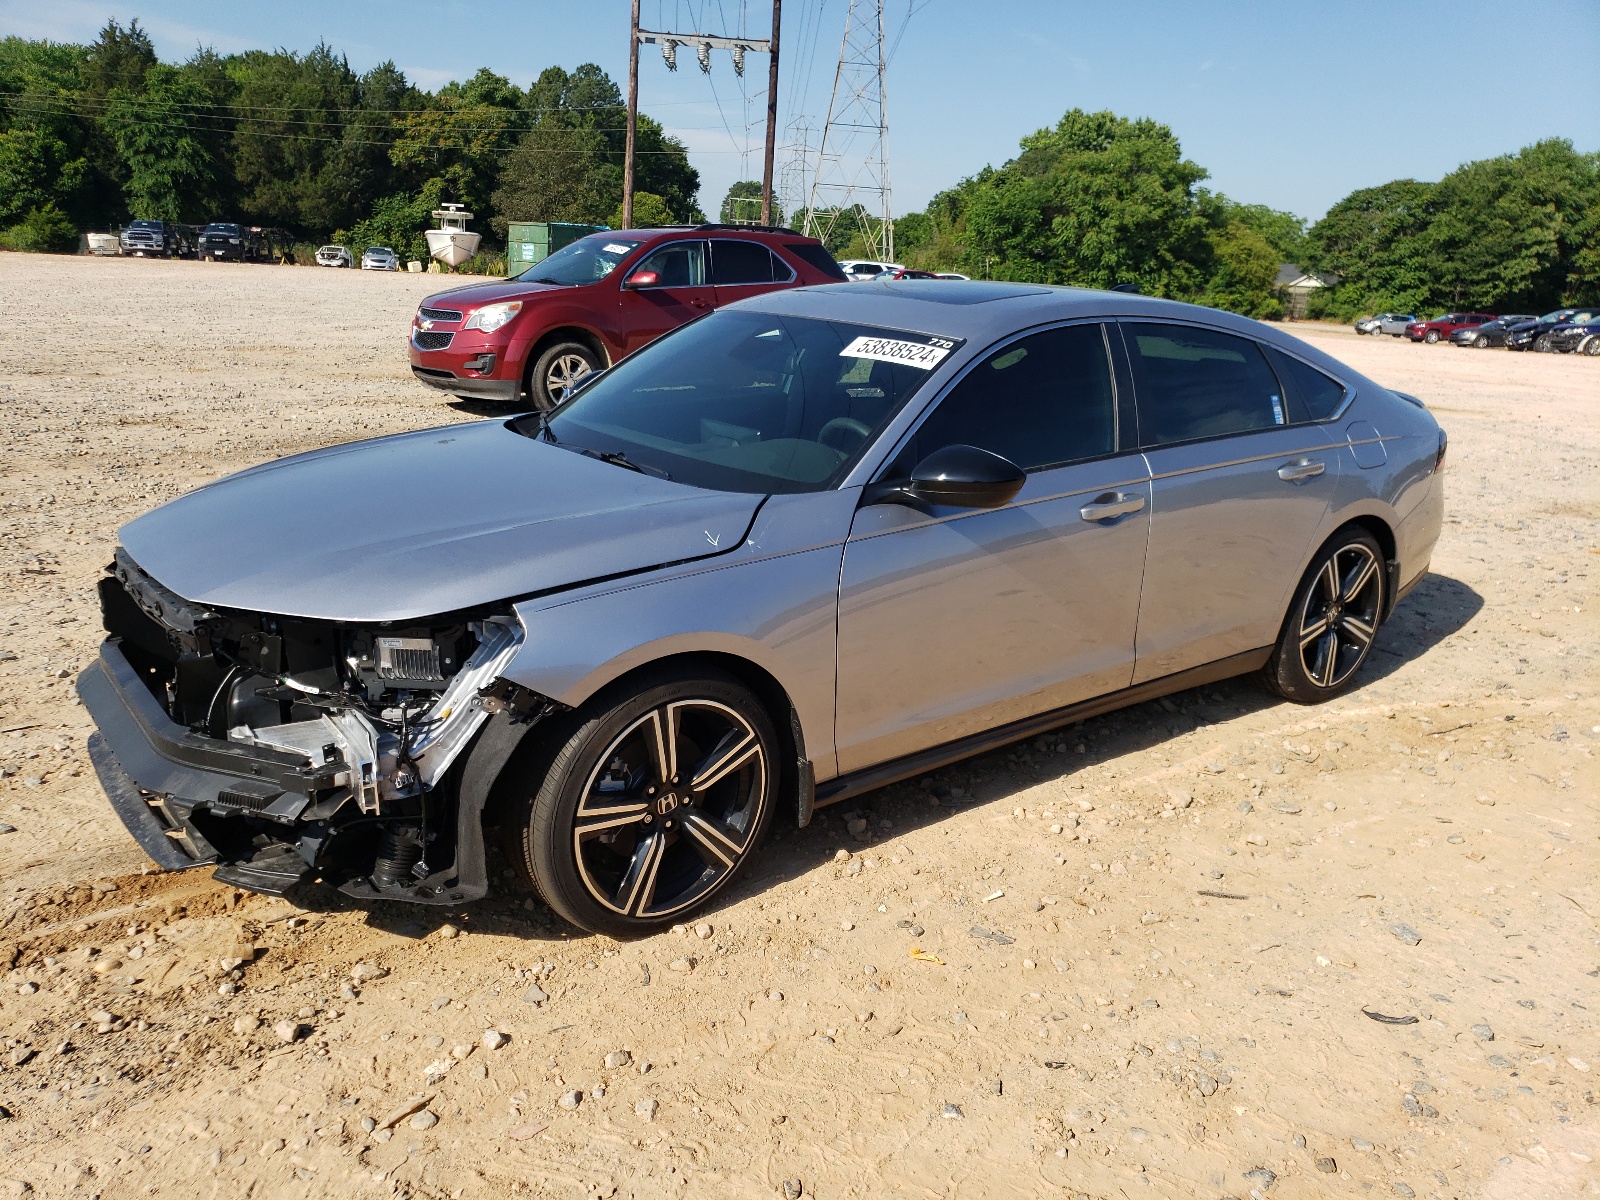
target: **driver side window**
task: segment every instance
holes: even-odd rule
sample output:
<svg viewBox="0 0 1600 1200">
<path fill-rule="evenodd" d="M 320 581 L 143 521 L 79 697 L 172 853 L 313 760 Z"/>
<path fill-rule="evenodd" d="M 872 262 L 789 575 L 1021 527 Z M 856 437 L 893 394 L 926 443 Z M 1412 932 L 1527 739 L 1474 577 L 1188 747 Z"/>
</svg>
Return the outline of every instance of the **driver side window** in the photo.
<svg viewBox="0 0 1600 1200">
<path fill-rule="evenodd" d="M 1047 330 L 1012 342 L 976 363 L 923 423 L 897 460 L 894 474 L 904 476 L 925 456 L 954 443 L 973 445 L 1005 457 L 1027 472 L 1110 454 L 1116 449 L 1116 415 L 1115 394 L 1102 325 L 1090 324 Z"/>
<path fill-rule="evenodd" d="M 670 244 L 648 255 L 632 273 L 653 272 L 659 277 L 656 282 L 646 286 L 659 288 L 705 286 L 707 282 L 706 277 L 704 243 L 700 241 L 690 241 Z"/>
</svg>

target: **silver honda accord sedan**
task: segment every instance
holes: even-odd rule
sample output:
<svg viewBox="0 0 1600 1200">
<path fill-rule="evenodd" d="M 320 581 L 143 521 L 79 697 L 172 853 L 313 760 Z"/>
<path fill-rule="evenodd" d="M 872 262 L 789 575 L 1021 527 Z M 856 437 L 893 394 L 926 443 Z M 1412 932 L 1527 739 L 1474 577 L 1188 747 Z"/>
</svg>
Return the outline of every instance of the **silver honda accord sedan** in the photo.
<svg viewBox="0 0 1600 1200">
<path fill-rule="evenodd" d="M 584 381 L 553 411 L 378 438 L 271 462 L 202 487 L 126 525 L 100 590 L 107 640 L 77 686 L 98 727 L 89 751 L 111 802 L 134 837 L 165 868 L 215 864 L 217 879 L 270 894 L 318 879 L 353 897 L 457 905 L 487 894 L 486 840 L 492 838 L 559 915 L 585 929 L 624 936 L 656 929 L 708 905 L 753 857 L 772 821 L 807 823 L 816 808 L 1093 714 L 1248 672 L 1285 700 L 1314 704 L 1352 687 L 1394 603 L 1425 574 L 1441 525 L 1445 434 L 1418 400 L 1386 389 L 1277 329 L 1217 311 L 1127 294 L 1009 284 L 914 281 L 781 291 L 714 312 Z"/>
</svg>

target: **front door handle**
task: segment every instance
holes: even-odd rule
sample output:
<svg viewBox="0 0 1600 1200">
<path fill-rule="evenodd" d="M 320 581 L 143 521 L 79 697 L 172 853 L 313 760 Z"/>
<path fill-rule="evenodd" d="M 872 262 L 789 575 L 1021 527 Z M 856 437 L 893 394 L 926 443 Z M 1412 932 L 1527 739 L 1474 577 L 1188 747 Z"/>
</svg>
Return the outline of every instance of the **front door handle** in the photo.
<svg viewBox="0 0 1600 1200">
<path fill-rule="evenodd" d="M 1083 520 L 1093 522 L 1108 521 L 1141 511 L 1145 505 L 1145 497 L 1141 495 L 1130 496 L 1117 492 L 1106 492 L 1097 497 L 1094 501 L 1080 509 L 1080 515 Z"/>
<path fill-rule="evenodd" d="M 1302 458 L 1294 462 L 1280 467 L 1277 472 L 1279 479 L 1290 482 L 1299 482 L 1319 476 L 1324 473 L 1326 468 L 1324 462 Z"/>
</svg>

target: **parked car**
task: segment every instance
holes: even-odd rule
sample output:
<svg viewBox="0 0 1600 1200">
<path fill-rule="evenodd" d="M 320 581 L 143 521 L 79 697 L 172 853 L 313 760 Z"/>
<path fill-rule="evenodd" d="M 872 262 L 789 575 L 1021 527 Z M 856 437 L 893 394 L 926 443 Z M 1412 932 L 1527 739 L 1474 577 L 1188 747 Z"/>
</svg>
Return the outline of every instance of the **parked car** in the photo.
<svg viewBox="0 0 1600 1200">
<path fill-rule="evenodd" d="M 400 262 L 396 253 L 389 247 L 373 246 L 368 248 L 363 252 L 360 265 L 362 270 L 394 271 L 400 271 Z"/>
<path fill-rule="evenodd" d="M 1355 322 L 1354 328 L 1358 334 L 1378 335 L 1385 334 L 1397 337 L 1402 336 L 1408 326 L 1417 321 L 1415 314 L 1403 313 L 1382 313 L 1371 317 L 1363 318 Z"/>
<path fill-rule="evenodd" d="M 1577 350 L 1591 332 L 1591 326 L 1600 316 L 1600 310 L 1590 309 L 1581 309 L 1576 311 L 1565 321 L 1556 324 L 1540 337 L 1548 339 L 1548 350 L 1560 353 L 1571 353 Z M 1536 342 L 1535 349 L 1539 349 Z"/>
<path fill-rule="evenodd" d="M 937 277 L 941 279 L 956 281 L 969 281 L 970 277 L 959 273 L 945 272 L 937 273 Z"/>
<path fill-rule="evenodd" d="M 848 279 L 853 282 L 869 281 L 877 278 L 885 272 L 903 269 L 903 264 L 864 260 L 844 260 L 838 263 Z"/>
<path fill-rule="evenodd" d="M 901 267 L 881 274 L 877 278 L 891 280 L 936 280 L 944 277 L 929 271 Z"/>
<path fill-rule="evenodd" d="M 161 220 L 133 220 L 123 229 L 119 238 L 121 253 L 129 256 L 170 258 L 191 256 L 195 251 L 194 237 L 188 227 Z"/>
<path fill-rule="evenodd" d="M 550 407 L 581 377 L 616 362 L 671 329 L 733 301 L 773 290 L 843 281 L 844 274 L 820 242 L 789 231 L 748 226 L 708 225 L 601 232 L 574 241 L 506 282 L 480 283 L 428 296 L 411 323 L 410 356 L 414 376 L 423 383 L 456 396 L 512 402 L 524 397 L 533 407 Z"/>
<path fill-rule="evenodd" d="M 1522 351 L 1535 348 L 1535 343 L 1553 327 L 1570 319 L 1579 310 L 1571 308 L 1563 308 L 1545 314 L 1537 318 L 1515 325 L 1508 330 L 1506 344 L 1508 349 Z M 1549 343 L 1546 339 L 1543 349 L 1549 350 Z"/>
<path fill-rule="evenodd" d="M 1513 326 L 1535 319 L 1530 315 L 1519 315 L 1503 315 L 1477 326 L 1462 326 L 1450 334 L 1449 341 L 1458 346 L 1469 346 L 1477 348 L 1504 347 L 1508 333 Z"/>
<path fill-rule="evenodd" d="M 354 266 L 354 260 L 350 250 L 346 246 L 329 244 L 319 247 L 315 253 L 315 261 L 318 266 L 338 268 L 350 268 Z"/>
<path fill-rule="evenodd" d="M 1458 329 L 1464 327 L 1475 327 L 1495 319 L 1494 314 L 1474 313 L 1448 313 L 1427 321 L 1416 321 L 1406 326 L 1405 335 L 1414 342 L 1423 342 L 1434 344 L 1450 336 Z"/>
<path fill-rule="evenodd" d="M 1600 356 L 1600 319 L 1591 321 L 1580 327 L 1584 333 L 1576 348 L 1576 352 L 1588 356 Z"/>
<path fill-rule="evenodd" d="M 889 289 L 812 287 L 760 294 L 681 327 L 576 388 L 556 410 L 378 438 L 280 459 L 192 491 L 125 525 L 100 592 L 107 638 L 76 690 L 97 728 L 87 750 L 113 806 L 135 839 L 164 868 L 213 863 L 220 883 L 277 894 L 315 877 L 366 904 L 387 899 L 456 906 L 488 893 L 484 829 L 561 918 L 618 937 L 664 928 L 711 903 L 752 859 L 774 824 L 806 824 L 815 809 L 1111 709 L 1248 672 L 1293 703 L 1325 702 L 1353 688 L 1394 603 L 1425 576 L 1442 521 L 1445 434 L 1420 401 L 1390 391 L 1282 331 L 1230 314 L 1164 300 L 1006 283 L 909 281 Z M 642 251 L 642 232 L 607 235 L 565 262 L 609 277 Z M 397 493 L 424 482 L 435 503 L 396 503 Z"/>
<path fill-rule="evenodd" d="M 213 261 L 254 261 L 260 256 L 262 245 L 259 231 L 232 222 L 213 222 L 205 226 L 198 240 L 199 250 L 202 258 Z"/>
</svg>

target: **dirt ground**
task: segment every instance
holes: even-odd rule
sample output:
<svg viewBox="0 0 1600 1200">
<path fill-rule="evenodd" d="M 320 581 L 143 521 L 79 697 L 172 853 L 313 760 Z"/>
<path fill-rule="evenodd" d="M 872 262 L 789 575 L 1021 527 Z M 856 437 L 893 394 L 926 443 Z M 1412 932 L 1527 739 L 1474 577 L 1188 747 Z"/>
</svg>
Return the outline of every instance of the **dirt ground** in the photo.
<svg viewBox="0 0 1600 1200">
<path fill-rule="evenodd" d="M 100 640 L 93 586 L 124 520 L 204 480 L 267 458 L 359 436 L 472 418 L 410 380 L 403 345 L 410 310 L 437 277 L 0 254 L 0 284 L 11 314 L 0 352 L 0 623 L 0 1196 L 381 1197 L 1095 1197 L 1557 1197 L 1600 1194 L 1600 973 L 1596 570 L 1600 568 L 1600 361 L 1422 346 L 1308 325 L 1295 331 L 1379 380 L 1423 397 L 1450 431 L 1448 522 L 1429 577 L 1385 626 L 1359 689 L 1321 709 L 1279 703 L 1239 680 L 1101 718 L 872 795 L 771 840 L 755 870 L 698 927 L 627 944 L 575 934 L 518 890 L 458 912 L 291 905 L 213 884 L 207 870 L 157 876 L 111 814 L 82 751 L 89 726 L 70 683 Z"/>
</svg>

